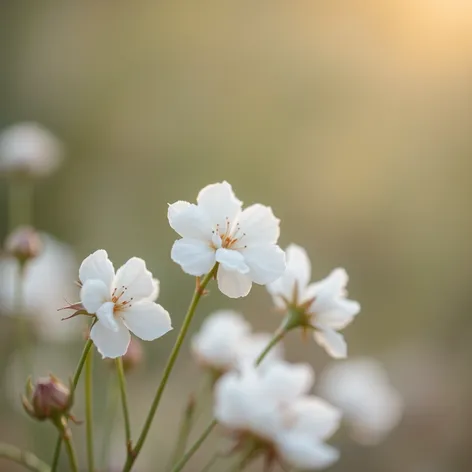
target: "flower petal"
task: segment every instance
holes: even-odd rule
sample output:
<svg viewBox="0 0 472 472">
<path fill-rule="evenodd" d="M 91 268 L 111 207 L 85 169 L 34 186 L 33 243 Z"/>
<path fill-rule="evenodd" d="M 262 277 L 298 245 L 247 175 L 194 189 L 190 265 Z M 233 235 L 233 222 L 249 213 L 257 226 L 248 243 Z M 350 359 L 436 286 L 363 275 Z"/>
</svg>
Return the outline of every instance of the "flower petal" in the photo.
<svg viewBox="0 0 472 472">
<path fill-rule="evenodd" d="M 215 251 L 206 243 L 200 240 L 187 238 L 183 238 L 174 242 L 171 252 L 171 257 L 173 261 L 180 265 L 185 272 L 191 275 L 198 276 L 208 273 L 211 270 L 215 263 Z"/>
<path fill-rule="evenodd" d="M 136 302 L 142 299 L 151 297 L 155 290 L 155 284 L 151 272 L 148 271 L 144 259 L 133 257 L 126 262 L 123 266 L 118 269 L 114 282 L 114 288 L 116 288 L 118 293 L 122 290 L 126 290 L 121 301 L 129 301 L 132 299 Z"/>
<path fill-rule="evenodd" d="M 342 359 L 347 357 L 347 345 L 343 336 L 343 335 L 329 328 L 324 328 L 315 330 L 314 335 L 315 340 L 319 345 L 323 347 L 330 356 L 337 359 Z"/>
<path fill-rule="evenodd" d="M 183 201 L 178 201 L 168 206 L 168 218 L 170 226 L 179 234 L 183 237 L 207 240 L 211 239 L 212 231 L 212 226 L 205 212 L 196 205 Z"/>
<path fill-rule="evenodd" d="M 144 300 L 135 304 L 124 310 L 122 315 L 125 325 L 138 337 L 144 340 L 149 341 L 159 338 L 171 330 L 172 330 L 171 320 L 168 312 L 162 306 L 148 300 Z"/>
<path fill-rule="evenodd" d="M 276 244 L 280 234 L 280 220 L 274 216 L 272 209 L 270 207 L 259 204 L 255 204 L 246 208 L 241 214 L 239 218 L 240 230 L 244 235 L 242 242 L 244 245 L 253 244 Z"/>
<path fill-rule="evenodd" d="M 147 299 L 154 302 L 158 299 L 160 291 L 160 282 L 157 278 L 153 278 L 153 291 L 149 297 L 147 297 Z"/>
<path fill-rule="evenodd" d="M 110 288 L 115 274 L 112 262 L 109 260 L 107 252 L 104 250 L 97 250 L 86 258 L 82 263 L 79 270 L 79 278 L 83 285 L 88 280 L 96 279 L 101 281 Z"/>
<path fill-rule="evenodd" d="M 97 310 L 96 314 L 99 322 L 108 329 L 114 332 L 118 332 L 119 329 L 117 321 L 115 318 L 114 313 L 115 304 L 112 302 L 106 302 Z"/>
<path fill-rule="evenodd" d="M 101 354 L 103 358 L 114 358 L 119 357 L 125 354 L 128 348 L 131 336 L 128 330 L 125 326 L 122 321 L 118 319 L 117 321 L 118 331 L 116 332 L 110 330 L 100 323 L 95 323 L 90 332 L 90 337 Z"/>
<path fill-rule="evenodd" d="M 308 392 L 314 383 L 314 373 L 312 367 L 308 364 L 291 364 L 284 361 L 270 363 L 262 374 L 264 379 L 264 383 L 268 393 L 278 400 L 288 400 L 293 399 Z"/>
<path fill-rule="evenodd" d="M 219 225 L 221 228 L 225 228 L 228 220 L 229 222 L 234 223 L 240 213 L 242 205 L 241 201 L 237 199 L 230 184 L 225 181 L 224 182 L 212 184 L 207 186 L 200 191 L 197 198 L 198 206 L 205 212 L 213 226 Z"/>
<path fill-rule="evenodd" d="M 316 298 L 312 306 L 312 310 L 316 312 L 329 311 L 333 306 L 333 301 L 346 297 L 346 287 L 348 280 L 348 276 L 345 269 L 339 268 L 333 270 L 326 278 L 318 282 L 309 285 L 306 290 L 305 297 L 307 299 Z"/>
<path fill-rule="evenodd" d="M 337 330 L 341 330 L 351 323 L 355 315 L 359 313 L 360 309 L 360 304 L 354 301 L 341 299 L 336 301 L 337 306 L 332 308 L 328 311 L 316 313 L 315 320 L 315 324 Z"/>
<path fill-rule="evenodd" d="M 220 263 L 222 267 L 223 267 L 229 271 L 236 271 L 242 274 L 246 274 L 251 270 L 245 262 L 244 256 L 239 252 L 235 250 L 221 248 L 216 250 L 216 261 Z"/>
<path fill-rule="evenodd" d="M 285 253 L 277 245 L 261 245 L 259 246 L 250 246 L 242 251 L 245 261 L 250 269 L 250 276 L 254 282 L 263 285 L 273 282 L 282 276 L 285 270 Z"/>
<path fill-rule="evenodd" d="M 231 298 L 237 298 L 247 296 L 251 289 L 252 285 L 252 281 L 249 275 L 240 273 L 235 271 L 229 271 L 221 266 L 218 269 L 217 275 L 218 287 L 222 293 Z"/>
<path fill-rule="evenodd" d="M 100 307 L 106 302 L 110 301 L 111 297 L 110 288 L 102 281 L 98 279 L 90 279 L 85 282 L 81 289 L 80 298 L 82 303 L 87 312 L 91 314 L 95 314 Z"/>
</svg>

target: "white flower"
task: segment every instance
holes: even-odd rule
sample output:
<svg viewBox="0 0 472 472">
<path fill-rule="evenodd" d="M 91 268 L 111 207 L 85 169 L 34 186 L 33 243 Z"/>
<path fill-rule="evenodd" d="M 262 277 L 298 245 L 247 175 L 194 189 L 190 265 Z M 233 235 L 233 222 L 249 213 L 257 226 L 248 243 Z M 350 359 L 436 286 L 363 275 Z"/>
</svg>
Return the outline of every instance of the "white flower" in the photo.
<svg viewBox="0 0 472 472">
<path fill-rule="evenodd" d="M 293 365 L 281 361 L 271 363 L 263 370 L 248 366 L 240 372 L 231 371 L 220 378 L 215 387 L 215 400 L 214 413 L 218 422 L 228 430 L 237 441 L 254 440 L 265 445 L 267 454 L 272 457 L 275 453 L 278 460 L 292 467 L 311 468 L 324 468 L 338 459 L 338 451 L 323 442 L 339 427 L 340 415 L 338 410 L 320 399 L 307 394 L 313 383 L 314 375 L 310 366 L 303 364 Z"/>
<path fill-rule="evenodd" d="M 182 238 L 174 243 L 171 254 L 172 259 L 188 274 L 198 276 L 209 273 L 215 264 L 219 263 L 217 275 L 218 287 L 228 297 L 235 298 L 246 296 L 249 292 L 253 282 L 263 285 L 272 282 L 282 275 L 285 268 L 285 254 L 276 244 L 279 237 L 279 221 L 274 215 L 270 207 L 255 204 L 242 211 L 242 202 L 236 198 L 230 185 L 226 182 L 209 185 L 201 190 L 197 198 L 197 205 L 179 201 L 169 206 L 168 217 L 170 225 Z"/>
<path fill-rule="evenodd" d="M 35 123 L 26 122 L 10 126 L 1 132 L 0 137 L 0 172 L 10 174 L 19 174 L 34 177 L 39 177 L 46 176 L 54 172 L 61 162 L 62 156 L 62 147 L 58 140 L 46 129 Z"/>
<path fill-rule="evenodd" d="M 345 358 L 347 354 L 347 346 L 343 336 L 338 331 L 347 326 L 360 311 L 359 303 L 346 299 L 346 287 L 348 280 L 346 271 L 340 268 L 333 270 L 329 276 L 322 281 L 310 284 L 311 270 L 311 264 L 305 250 L 299 246 L 292 244 L 286 249 L 287 261 L 287 269 L 282 277 L 267 286 L 277 306 L 281 308 L 295 308 L 303 311 L 307 324 L 315 328 L 314 335 L 315 340 L 334 358 Z"/>
<path fill-rule="evenodd" d="M 246 363 L 253 364 L 271 340 L 271 335 L 266 333 L 252 333 L 250 324 L 238 313 L 228 310 L 220 310 L 208 316 L 203 323 L 200 331 L 193 336 L 192 343 L 192 350 L 198 363 L 213 370 L 217 373 L 222 373 Z M 281 345 L 277 344 L 264 359 L 263 365 L 281 357 L 282 353 Z"/>
<path fill-rule="evenodd" d="M 361 358 L 336 364 L 330 367 L 323 373 L 320 383 L 320 392 L 327 399 L 342 410 L 349 425 L 353 438 L 361 444 L 374 444 L 382 440 L 399 422 L 402 416 L 403 402 L 398 392 L 391 386 L 387 374 L 381 364 L 373 359 L 365 358 Z"/>
<path fill-rule="evenodd" d="M 98 250 L 84 260 L 79 270 L 79 277 L 82 284 L 81 295 L 81 301 L 84 307 L 88 312 L 97 316 L 97 321 L 91 329 L 90 337 L 103 357 L 116 358 L 126 353 L 130 340 L 129 330 L 141 339 L 149 341 L 160 337 L 172 329 L 170 317 L 167 311 L 161 306 L 155 303 L 159 292 L 158 282 L 146 268 L 145 262 L 141 259 L 134 257 L 130 259 L 115 273 L 114 267 L 105 250 Z"/>
<path fill-rule="evenodd" d="M 75 337 L 80 337 L 80 330 L 73 319 L 69 324 L 61 321 L 63 315 L 57 311 L 59 307 L 63 306 L 65 299 L 69 300 L 76 299 L 78 290 L 72 282 L 77 272 L 78 263 L 72 250 L 67 244 L 59 241 L 47 234 L 41 232 L 40 237 L 42 248 L 40 255 L 27 263 L 23 280 L 23 297 L 21 314 L 29 316 L 30 320 L 37 326 L 39 336 L 48 341 L 66 342 Z M 19 264 L 15 257 L 9 256 L 0 258 L 0 310 L 3 314 L 12 315 L 18 314 L 15 304 L 15 287 L 18 281 L 19 273 Z"/>
</svg>

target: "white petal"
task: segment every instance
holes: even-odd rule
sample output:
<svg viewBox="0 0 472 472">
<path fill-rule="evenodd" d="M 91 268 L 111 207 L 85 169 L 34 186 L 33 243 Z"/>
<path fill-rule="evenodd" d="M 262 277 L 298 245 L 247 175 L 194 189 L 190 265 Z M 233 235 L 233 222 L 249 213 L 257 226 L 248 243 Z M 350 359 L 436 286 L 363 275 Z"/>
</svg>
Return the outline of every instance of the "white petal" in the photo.
<svg viewBox="0 0 472 472">
<path fill-rule="evenodd" d="M 220 266 L 217 273 L 218 288 L 222 293 L 231 298 L 237 298 L 247 296 L 251 289 L 252 285 L 252 281 L 249 275 L 244 274 L 234 271 L 229 271 Z"/>
<path fill-rule="evenodd" d="M 160 282 L 157 278 L 153 278 L 153 290 L 151 294 L 147 299 L 154 302 L 155 301 L 158 299 L 160 291 Z"/>
<path fill-rule="evenodd" d="M 106 302 L 97 310 L 96 314 L 99 322 L 108 329 L 114 332 L 118 332 L 119 329 L 117 320 L 115 319 L 114 312 L 115 304 L 112 302 Z"/>
<path fill-rule="evenodd" d="M 179 234 L 183 237 L 196 239 L 209 240 L 212 234 L 212 226 L 205 212 L 196 205 L 182 201 L 178 201 L 168 206 L 168 218 L 170 226 Z"/>
<path fill-rule="evenodd" d="M 254 282 L 263 285 L 273 282 L 279 278 L 285 272 L 285 254 L 277 245 L 262 245 L 260 246 L 250 246 L 242 251 L 245 261 L 251 270 L 250 275 Z"/>
<path fill-rule="evenodd" d="M 290 244 L 286 250 L 287 270 L 292 273 L 300 288 L 304 289 L 309 283 L 311 275 L 311 263 L 305 248 L 295 244 Z"/>
<path fill-rule="evenodd" d="M 221 266 L 229 271 L 236 271 L 242 274 L 246 274 L 251 270 L 245 262 L 244 256 L 239 252 L 235 250 L 221 248 L 216 250 L 216 261 L 220 263 Z"/>
<path fill-rule="evenodd" d="M 115 274 L 112 262 L 109 260 L 107 252 L 104 250 L 97 250 L 86 258 L 82 263 L 79 270 L 79 278 L 83 285 L 88 280 L 96 279 L 100 280 L 110 288 Z"/>
<path fill-rule="evenodd" d="M 338 460 L 340 455 L 338 450 L 320 441 L 318 441 L 296 434 L 286 434 L 279 437 L 277 441 L 277 448 L 283 460 L 291 467 L 303 469 L 323 469 L 331 465 Z"/>
<path fill-rule="evenodd" d="M 225 182 L 212 184 L 207 186 L 200 191 L 197 199 L 198 205 L 207 215 L 213 226 L 217 224 L 222 228 L 225 228 L 227 223 L 227 218 L 233 224 L 241 212 L 242 202 L 237 199 L 230 184 L 224 181 Z"/>
<path fill-rule="evenodd" d="M 347 357 L 347 345 L 343 336 L 343 335 L 329 328 L 324 328 L 315 330 L 314 337 L 317 343 L 324 348 L 329 355 L 334 358 L 338 359 L 342 359 Z"/>
<path fill-rule="evenodd" d="M 215 263 L 215 251 L 206 243 L 200 240 L 195 239 L 183 238 L 175 242 L 172 248 L 171 255 L 172 260 L 181 266 L 184 271 L 190 275 L 199 276 L 210 272 Z"/>
<path fill-rule="evenodd" d="M 324 279 L 318 282 L 309 285 L 306 290 L 306 298 L 316 298 L 312 306 L 313 311 L 317 312 L 328 311 L 333 307 L 333 301 L 344 298 L 346 294 L 346 287 L 348 280 L 348 276 L 345 270 L 340 268 L 334 270 Z"/>
<path fill-rule="evenodd" d="M 149 341 L 159 338 L 168 332 L 172 329 L 171 320 L 168 312 L 162 306 L 147 300 L 133 304 L 122 312 L 123 319 L 125 324 L 135 335 L 144 340 Z"/>
<path fill-rule="evenodd" d="M 80 296 L 81 301 L 83 305 L 87 312 L 91 314 L 95 314 L 100 307 L 106 302 L 110 301 L 111 297 L 110 288 L 103 281 L 96 279 L 90 279 L 85 282 L 81 289 Z"/>
<path fill-rule="evenodd" d="M 315 320 L 315 324 L 337 330 L 341 330 L 351 323 L 355 315 L 359 313 L 360 309 L 360 305 L 356 302 L 351 300 L 343 300 L 345 299 L 336 301 L 335 305 L 328 311 L 316 313 Z"/>
<path fill-rule="evenodd" d="M 117 319 L 118 332 L 115 332 L 110 330 L 100 323 L 95 323 L 90 332 L 90 337 L 99 351 L 102 355 L 102 357 L 115 358 L 124 355 L 127 351 L 130 340 L 130 333 L 121 320 Z"/>
<path fill-rule="evenodd" d="M 264 381 L 265 388 L 270 392 L 273 397 L 282 400 L 290 400 L 308 392 L 314 383 L 314 373 L 312 367 L 308 364 L 291 364 L 283 361 L 270 363 L 262 374 Z"/>
<path fill-rule="evenodd" d="M 288 414 L 290 417 L 290 422 L 297 431 L 311 437 L 315 437 L 322 440 L 325 440 L 332 436 L 339 427 L 341 416 L 341 411 L 320 398 L 313 396 L 306 396 L 296 400 L 290 405 Z"/>
<path fill-rule="evenodd" d="M 126 262 L 123 266 L 118 269 L 113 285 L 117 290 L 118 295 L 122 289 L 126 291 L 120 299 L 120 301 L 130 301 L 131 299 L 135 302 L 152 296 L 155 290 L 155 284 L 151 273 L 146 268 L 145 262 L 142 258 L 133 257 Z"/>
<path fill-rule="evenodd" d="M 276 244 L 280 233 L 280 220 L 275 217 L 270 207 L 259 204 L 254 204 L 245 209 L 241 214 L 239 218 L 240 232 L 244 233 L 241 243 L 245 245 L 252 244 Z"/>
</svg>

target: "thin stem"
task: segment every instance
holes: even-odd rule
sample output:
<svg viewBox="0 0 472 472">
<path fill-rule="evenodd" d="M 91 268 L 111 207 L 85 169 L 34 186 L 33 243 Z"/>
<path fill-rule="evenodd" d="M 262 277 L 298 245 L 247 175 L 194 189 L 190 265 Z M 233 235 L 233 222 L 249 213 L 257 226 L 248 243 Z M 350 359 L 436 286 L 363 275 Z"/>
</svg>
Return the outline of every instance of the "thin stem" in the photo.
<svg viewBox="0 0 472 472">
<path fill-rule="evenodd" d="M 214 418 L 211 423 L 207 427 L 196 441 L 183 457 L 175 466 L 172 470 L 172 472 L 177 472 L 181 471 L 188 461 L 200 447 L 212 431 L 217 424 L 217 422 Z"/>
<path fill-rule="evenodd" d="M 172 453 L 170 464 L 168 468 L 172 467 L 178 460 L 182 456 L 185 451 L 188 439 L 193 425 L 193 421 L 195 416 L 196 404 L 196 399 L 193 393 L 190 397 L 184 412 L 183 418 L 182 418 L 178 432 L 176 445 L 173 454 Z"/>
<path fill-rule="evenodd" d="M 234 468 L 230 469 L 231 471 L 232 472 L 240 472 L 244 470 L 249 463 L 253 460 L 255 451 L 253 448 L 250 448 L 242 457 L 236 464 Z"/>
<path fill-rule="evenodd" d="M 21 263 L 18 263 L 18 273 L 16 279 L 14 279 L 14 304 L 13 308 L 17 324 L 17 334 L 18 344 L 22 360 L 24 372 L 27 375 L 32 374 L 32 365 L 29 353 L 28 324 L 24 311 L 24 295 L 25 265 Z"/>
<path fill-rule="evenodd" d="M 9 193 L 8 198 L 9 212 L 8 219 L 9 231 L 11 232 L 20 225 L 27 225 L 32 224 L 33 206 L 33 185 L 30 180 L 22 179 L 13 179 L 9 186 Z"/>
<path fill-rule="evenodd" d="M 216 273 L 219 264 L 215 264 L 211 271 L 203 278 L 201 282 L 197 281 L 197 285 L 191 302 L 180 331 L 171 353 L 168 359 L 163 375 L 144 425 L 143 429 L 134 449 L 128 457 L 124 467 L 123 472 L 129 472 L 136 458 L 140 452 L 148 434 L 155 414 L 159 405 L 160 401 L 177 358 L 201 297 L 205 292 L 205 288 Z"/>
<path fill-rule="evenodd" d="M 91 348 L 92 344 L 92 340 L 88 339 L 84 347 L 82 354 L 80 358 L 72 381 L 73 390 L 74 392 L 76 388 L 88 354 Z M 51 469 L 51 472 L 56 472 L 58 466 L 61 447 L 62 441 L 63 439 L 60 434 L 56 442 Z"/>
<path fill-rule="evenodd" d="M 0 443 L 0 457 L 6 459 L 7 459 L 22 465 L 26 468 L 34 472 L 51 472 L 49 465 L 40 460 L 37 456 L 32 453 L 28 451 L 23 450 L 11 445 L 3 443 Z"/>
<path fill-rule="evenodd" d="M 93 397 L 93 353 L 89 351 L 88 355 L 86 356 L 85 367 L 85 398 L 86 432 L 87 460 L 88 468 L 89 472 L 94 472 L 94 452 L 93 429 L 93 405 L 92 401 Z"/>
<path fill-rule="evenodd" d="M 217 425 L 217 421 L 214 418 L 211 423 L 207 427 L 202 434 L 196 441 L 190 449 L 185 453 L 183 457 L 174 468 L 171 472 L 180 472 L 194 454 L 209 435 L 213 428 Z M 276 332 L 271 340 L 261 354 L 257 359 L 254 365 L 258 366 L 275 345 L 283 338 L 287 331 L 286 325 L 282 325 Z"/>
<path fill-rule="evenodd" d="M 115 375 L 111 375 L 108 383 L 107 392 L 106 409 L 103 422 L 103 435 L 100 461 L 100 465 L 103 469 L 107 468 L 109 456 L 111 433 L 115 418 L 119 400 L 119 387 L 117 379 Z"/>
<path fill-rule="evenodd" d="M 123 366 L 123 362 L 121 357 L 116 359 L 116 364 L 119 383 L 123 412 L 125 427 L 126 448 L 128 457 L 132 454 L 132 444 L 131 433 L 130 418 L 129 413 L 127 396 L 126 383 L 124 371 Z"/>
<path fill-rule="evenodd" d="M 70 468 L 71 472 L 79 472 L 78 461 L 77 463 L 77 458 L 73 444 L 71 435 L 66 433 L 63 438 L 66 447 L 66 451 L 69 458 L 69 460 Z"/>
<path fill-rule="evenodd" d="M 220 452 L 216 452 L 211 458 L 209 462 L 204 467 L 201 471 L 202 472 L 209 472 L 209 471 L 213 466 L 221 457 L 222 456 Z"/>
</svg>

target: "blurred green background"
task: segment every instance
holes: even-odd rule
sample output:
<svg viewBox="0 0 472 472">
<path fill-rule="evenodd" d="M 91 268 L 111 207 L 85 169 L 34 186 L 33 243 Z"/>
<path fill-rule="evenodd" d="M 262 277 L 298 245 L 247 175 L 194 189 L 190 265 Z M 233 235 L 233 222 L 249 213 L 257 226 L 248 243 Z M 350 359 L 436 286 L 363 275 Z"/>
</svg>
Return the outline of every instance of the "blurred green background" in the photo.
<svg viewBox="0 0 472 472">
<path fill-rule="evenodd" d="M 73 246 L 78 262 L 97 248 L 106 248 L 117 267 L 133 255 L 143 257 L 161 284 L 160 303 L 170 311 L 175 328 L 179 328 L 195 282 L 170 260 L 170 249 L 176 235 L 167 224 L 166 205 L 179 199 L 193 201 L 199 189 L 209 183 L 227 179 L 245 204 L 259 202 L 270 205 L 281 221 L 281 246 L 296 242 L 310 250 L 315 280 L 324 277 L 332 267 L 345 266 L 350 275 L 349 296 L 362 303 L 362 313 L 345 332 L 351 355 L 373 355 L 386 363 L 394 384 L 406 398 L 406 413 L 402 424 L 377 448 L 360 448 L 341 435 L 334 440 L 342 447 L 342 457 L 333 472 L 469 472 L 472 467 L 471 349 L 472 335 L 471 257 L 472 199 L 472 4 L 464 0 L 430 0 L 250 2 L 217 2 L 85 1 L 81 2 L 6 0 L 0 4 L 0 128 L 25 119 L 40 122 L 56 134 L 66 146 L 66 160 L 58 173 L 37 185 L 34 204 L 34 225 Z M 46 461 L 52 453 L 55 435 L 50 425 L 34 424 L 13 404 L 23 380 L 11 365 L 15 357 L 12 318 L 0 317 L 1 358 L 0 439 L 34 449 Z M 182 405 L 201 377 L 186 348 L 177 366 L 137 470 L 160 471 L 173 442 Z M 129 376 L 133 429 L 137 435 L 176 334 L 177 330 L 146 347 L 146 364 Z M 258 329 L 273 330 L 278 322 L 265 288 L 255 287 L 247 299 L 233 301 L 214 291 L 201 305 L 193 328 L 214 308 L 234 308 L 244 313 Z M 36 336 L 34 347 L 37 376 L 52 371 L 66 377 L 73 370 L 81 349 L 81 323 L 74 341 L 49 343 Z M 318 372 L 330 359 L 313 343 L 302 344 L 295 334 L 286 342 L 289 360 L 310 359 Z M 97 423 L 105 414 L 108 368 L 95 356 Z M 119 410 L 111 438 L 113 463 L 121 464 L 123 453 Z M 1 181 L 1 237 L 7 234 L 7 184 Z M 215 443 L 210 441 L 187 470 L 199 472 Z M 73 427 L 79 449 L 84 450 L 84 427 Z M 0 471 L 22 470 L 8 463 L 0 462 Z M 77 416 L 84 418 L 79 386 Z M 103 432 L 97 424 L 97 442 Z"/>
</svg>

